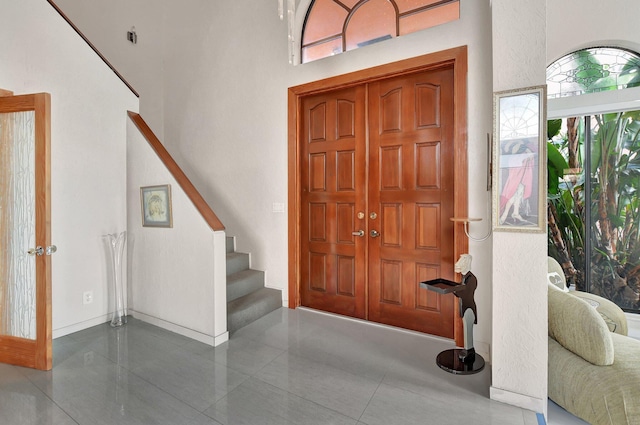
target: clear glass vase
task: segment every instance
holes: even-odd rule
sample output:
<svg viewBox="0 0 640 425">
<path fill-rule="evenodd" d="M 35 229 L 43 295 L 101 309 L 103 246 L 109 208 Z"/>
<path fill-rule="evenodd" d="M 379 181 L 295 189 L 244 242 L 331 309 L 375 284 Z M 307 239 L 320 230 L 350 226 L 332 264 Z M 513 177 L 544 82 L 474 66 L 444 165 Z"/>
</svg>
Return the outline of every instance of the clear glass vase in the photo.
<svg viewBox="0 0 640 425">
<path fill-rule="evenodd" d="M 124 299 L 125 298 L 122 276 L 122 267 L 124 248 L 126 241 L 126 230 L 118 234 L 109 234 L 105 236 L 108 240 L 108 244 L 110 248 L 110 257 L 112 269 L 112 273 L 114 301 L 114 309 L 112 319 L 110 323 L 111 327 L 117 327 L 122 326 L 127 323 L 127 317 Z"/>
</svg>

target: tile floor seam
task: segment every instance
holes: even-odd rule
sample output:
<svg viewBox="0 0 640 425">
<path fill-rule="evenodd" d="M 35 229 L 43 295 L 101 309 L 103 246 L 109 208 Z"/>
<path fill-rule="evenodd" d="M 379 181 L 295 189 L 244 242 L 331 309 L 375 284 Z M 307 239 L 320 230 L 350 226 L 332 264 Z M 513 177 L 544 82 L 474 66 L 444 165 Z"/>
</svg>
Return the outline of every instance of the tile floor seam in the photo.
<svg viewBox="0 0 640 425">
<path fill-rule="evenodd" d="M 77 425 L 81 424 L 66 410 L 61 406 L 51 397 L 43 390 L 32 381 L 28 375 L 24 374 L 20 368 L 18 370 L 36 390 L 40 392 L 65 414 L 65 415 Z M 51 371 L 46 371 L 43 373 L 49 372 L 53 372 Z"/>
<path fill-rule="evenodd" d="M 178 402 L 186 406 L 195 411 L 208 417 L 210 417 L 204 413 L 210 406 L 203 410 L 202 411 L 196 407 L 190 404 L 167 391 L 162 388 L 156 384 L 148 380 L 143 377 L 132 371 L 127 371 L 137 377 L 137 378 L 150 385 L 159 391 L 169 396 Z M 213 404 L 217 403 L 219 401 L 230 393 L 225 393 L 224 395 L 214 401 Z"/>
<path fill-rule="evenodd" d="M 264 384 L 269 386 L 277 390 L 283 391 L 290 395 L 310 403 L 323 409 L 328 410 L 336 414 L 359 422 L 359 419 L 350 416 L 329 407 L 321 404 L 313 400 L 307 398 L 303 396 L 281 388 L 263 380 L 257 377 L 251 377 L 254 379 L 258 380 Z M 235 391 L 239 389 L 244 383 L 239 385 L 228 393 L 221 399 L 217 401 L 211 406 L 207 410 L 212 408 L 217 411 L 214 405 L 223 400 L 231 395 Z M 288 421 L 288 419 L 279 414 L 276 413 L 277 416 L 285 421 Z M 203 412 L 207 416 L 215 420 L 216 419 L 212 417 Z"/>
<path fill-rule="evenodd" d="M 259 374 L 260 372 L 275 361 L 282 356 L 286 354 L 290 354 L 289 353 L 288 347 L 285 351 L 281 348 L 277 348 L 283 351 L 280 353 L 275 357 L 260 368 L 251 375 L 250 376 L 249 374 L 250 378 L 256 377 L 255 375 Z M 276 348 L 278 347 L 273 347 L 269 346 L 272 348 Z M 262 345 L 266 345 L 268 344 L 264 344 Z"/>
<path fill-rule="evenodd" d="M 257 376 L 251 377 L 258 380 L 263 383 L 271 386 L 306 401 L 314 404 L 323 408 L 323 409 L 327 409 L 354 420 L 359 421 L 359 419 L 342 412 L 336 410 L 328 406 L 322 404 L 316 401 L 310 399 L 301 394 L 296 394 L 292 392 L 288 389 L 282 388 L 269 382 L 264 380 Z M 375 394 L 375 390 L 368 401 L 367 406 Z M 362 412 L 359 416 L 361 417 L 366 409 L 366 405 Z M 340 369 L 335 368 L 339 371 Z"/>
<path fill-rule="evenodd" d="M 384 380 L 388 373 L 388 369 L 382 377 L 378 383 L 377 387 L 368 401 L 367 404 L 360 415 L 358 419 L 357 417 L 358 423 L 359 423 L 368 424 L 361 419 L 364 415 L 371 402 L 380 388 L 380 387 L 384 382 Z"/>
</svg>

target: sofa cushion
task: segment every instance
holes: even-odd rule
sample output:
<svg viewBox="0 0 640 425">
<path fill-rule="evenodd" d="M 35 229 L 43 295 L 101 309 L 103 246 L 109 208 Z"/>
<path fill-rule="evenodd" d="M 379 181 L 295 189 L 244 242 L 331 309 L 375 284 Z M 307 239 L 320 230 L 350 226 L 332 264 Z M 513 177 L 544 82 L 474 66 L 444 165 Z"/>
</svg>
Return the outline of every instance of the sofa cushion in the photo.
<svg viewBox="0 0 640 425">
<path fill-rule="evenodd" d="M 610 331 L 623 335 L 628 335 L 628 326 L 626 317 L 622 309 L 614 303 L 606 299 L 594 294 L 577 291 L 571 291 L 570 294 L 582 299 L 595 308 L 604 320 Z"/>
<path fill-rule="evenodd" d="M 604 367 L 594 365 L 575 355 L 549 337 L 548 380 L 548 392 L 549 398 L 568 411 L 593 425 L 640 425 L 640 368 L 637 363 L 640 356 L 640 341 L 614 333 L 611 333 L 615 352 L 615 360 L 613 365 Z"/>
<path fill-rule="evenodd" d="M 609 329 L 600 314 L 585 301 L 562 291 L 553 285 L 549 284 L 548 303 L 548 331 L 550 336 L 568 350 L 595 365 L 605 366 L 613 364 L 614 358 L 614 349 Z"/>
</svg>

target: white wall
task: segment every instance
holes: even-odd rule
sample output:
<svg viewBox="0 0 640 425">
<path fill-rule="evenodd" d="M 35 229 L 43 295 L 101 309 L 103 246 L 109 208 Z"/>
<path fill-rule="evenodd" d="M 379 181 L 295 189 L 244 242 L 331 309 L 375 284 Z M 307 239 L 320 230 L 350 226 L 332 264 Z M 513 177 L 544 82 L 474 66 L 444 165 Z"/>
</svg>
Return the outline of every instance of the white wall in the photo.
<svg viewBox="0 0 640 425">
<path fill-rule="evenodd" d="M 638 0 L 563 0 L 559 1 L 548 2 L 546 15 L 547 19 L 547 34 L 548 38 L 547 51 L 547 65 L 568 53 L 582 48 L 598 46 L 612 46 L 628 48 L 640 53 L 640 38 L 637 15 L 640 10 Z"/>
<path fill-rule="evenodd" d="M 129 209 L 128 223 L 129 277 L 131 292 L 130 310 L 134 316 L 214 346 L 227 339 L 226 320 L 226 292 L 219 296 L 215 291 L 216 278 L 222 288 L 226 288 L 225 231 L 213 232 L 133 123 L 128 122 L 127 164 L 127 194 Z M 140 188 L 144 186 L 165 185 L 171 185 L 173 221 L 173 228 L 142 227 Z"/>
<path fill-rule="evenodd" d="M 461 19 L 455 22 L 304 65 L 290 66 L 287 57 L 287 23 L 277 17 L 277 2 L 242 0 L 230 2 L 213 2 L 205 0 L 160 1 L 140 0 L 111 2 L 116 12 L 104 12 L 105 2 L 98 0 L 58 0 L 59 4 L 78 26 L 114 64 L 126 63 L 121 71 L 127 80 L 136 81 L 149 77 L 151 87 L 135 87 L 141 92 L 141 110 L 144 118 L 153 122 L 161 121 L 161 116 L 146 117 L 145 97 L 163 92 L 164 144 L 226 225 L 228 234 L 236 236 L 238 250 L 252 253 L 252 267 L 267 271 L 267 285 L 281 289 L 287 299 L 287 214 L 272 212 L 273 202 L 287 204 L 287 87 L 462 45 L 469 45 L 468 107 L 470 216 L 484 218 L 483 223 L 471 225 L 471 235 L 482 236 L 488 232 L 490 197 L 485 188 L 486 134 L 492 132 L 491 41 L 491 14 L 488 0 L 461 2 Z M 470 242 L 470 252 L 474 258 L 473 270 L 480 280 L 477 296 L 479 324 L 476 328 L 476 348 L 488 357 L 491 337 L 491 240 L 479 243 Z M 153 59 L 153 63 L 163 63 L 163 84 L 157 88 L 158 79 L 145 64 L 132 64 L 120 45 L 129 26 L 136 25 L 139 41 L 150 37 L 137 22 L 137 12 L 149 6 L 154 17 L 163 16 L 149 31 L 163 36 L 154 38 L 155 43 L 164 43 L 161 49 L 140 44 L 134 47 L 142 58 L 163 51 L 163 60 Z M 301 0 L 296 22 L 300 27 L 310 0 Z"/>
<path fill-rule="evenodd" d="M 469 110 L 470 216 L 486 218 L 483 223 L 472 225 L 471 232 L 477 235 L 486 234 L 489 199 L 485 186 L 486 133 L 491 132 L 490 10 L 488 1 L 462 2 L 460 21 L 307 64 L 294 66 L 288 65 L 286 22 L 278 20 L 276 3 L 242 0 L 213 5 L 209 2 L 190 0 L 189 6 L 170 4 L 166 13 L 172 20 L 167 26 L 166 56 L 176 59 L 165 64 L 165 136 L 168 147 L 192 173 L 226 226 L 228 233 L 237 236 L 238 250 L 252 252 L 252 266 L 267 271 L 267 285 L 281 289 L 287 298 L 287 215 L 272 212 L 273 202 L 287 203 L 287 87 L 386 63 L 462 45 L 469 45 Z M 474 260 L 474 272 L 480 281 L 477 296 L 479 316 L 476 338 L 479 351 L 488 352 L 491 331 L 490 308 L 490 275 L 491 241 L 469 244 Z M 300 3 L 298 21 L 302 19 L 309 0 Z"/>
<path fill-rule="evenodd" d="M 164 17 L 164 8 L 161 0 L 111 0 L 107 1 L 97 0 L 55 0 L 55 4 L 71 19 L 110 62 L 139 93 L 145 93 L 140 98 L 140 112 L 146 119 L 147 123 L 162 141 L 164 132 L 163 113 L 163 89 L 162 80 L 164 64 L 163 48 L 165 34 L 163 25 Z M 126 33 L 134 26 L 138 35 L 137 44 L 133 44 L 127 40 Z"/>
<path fill-rule="evenodd" d="M 547 404 L 547 287 L 544 281 L 547 270 L 547 234 L 543 233 L 517 233 L 493 232 L 493 336 L 492 351 L 493 359 L 491 397 L 496 400 L 516 405 L 546 414 Z M 546 84 L 545 72 L 546 66 L 546 0 L 492 0 L 493 32 L 493 90 L 500 91 Z"/>
<path fill-rule="evenodd" d="M 0 12 L 3 22 L 0 26 L 0 39 L 5 40 L 0 65 L 0 87 L 19 93 L 51 92 L 52 108 L 52 241 L 59 249 L 52 259 L 53 313 L 54 337 L 106 321 L 110 306 L 103 235 L 126 230 L 126 109 L 137 110 L 138 100 L 104 64 L 47 2 L 39 0 L 0 0 Z M 82 293 L 93 290 L 94 300 L 92 304 L 82 305 Z"/>
</svg>

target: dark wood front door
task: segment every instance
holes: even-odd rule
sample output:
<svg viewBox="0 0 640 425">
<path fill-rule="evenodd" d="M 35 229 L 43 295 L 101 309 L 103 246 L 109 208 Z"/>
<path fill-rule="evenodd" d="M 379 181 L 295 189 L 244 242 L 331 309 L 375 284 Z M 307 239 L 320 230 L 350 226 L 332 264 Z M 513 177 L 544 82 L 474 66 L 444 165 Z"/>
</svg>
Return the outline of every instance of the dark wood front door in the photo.
<svg viewBox="0 0 640 425">
<path fill-rule="evenodd" d="M 349 316 L 361 318 L 366 318 L 365 299 L 366 245 L 368 237 L 364 236 L 366 220 L 356 218 L 366 210 L 366 160 L 365 85 L 309 97 L 303 100 L 303 144 L 302 148 L 301 223 L 302 242 L 301 271 L 303 282 L 301 293 L 302 305 Z M 362 236 L 353 235 L 362 229 Z"/>
<path fill-rule="evenodd" d="M 297 154 L 295 204 L 297 231 L 292 234 L 300 249 L 295 254 L 294 278 L 299 282 L 293 294 L 299 305 L 428 333 L 458 340 L 460 323 L 456 320 L 455 297 L 421 289 L 418 282 L 440 277 L 453 280 L 455 257 L 467 248 L 450 218 L 466 212 L 466 155 L 460 153 L 466 142 L 456 125 L 466 125 L 464 109 L 456 105 L 463 99 L 453 87 L 461 87 L 461 93 L 465 93 L 455 63 L 350 85 L 331 91 L 323 91 L 319 85 L 311 84 L 303 88 L 311 92 L 298 97 L 296 144 Z M 456 173 L 454 167 L 461 164 L 464 169 Z"/>
<path fill-rule="evenodd" d="M 454 297 L 441 295 L 419 287 L 418 282 L 440 277 L 454 279 L 453 238 L 453 168 L 453 73 L 451 68 L 395 78 L 369 85 L 369 226 L 369 320 L 447 337 L 453 338 L 453 311 Z M 373 230 L 380 236 L 371 237 Z"/>
</svg>

